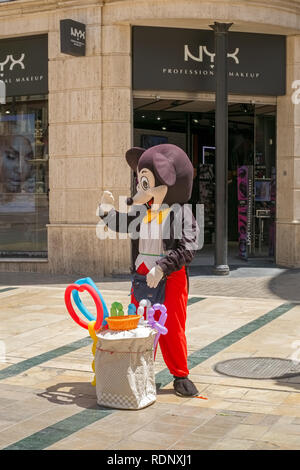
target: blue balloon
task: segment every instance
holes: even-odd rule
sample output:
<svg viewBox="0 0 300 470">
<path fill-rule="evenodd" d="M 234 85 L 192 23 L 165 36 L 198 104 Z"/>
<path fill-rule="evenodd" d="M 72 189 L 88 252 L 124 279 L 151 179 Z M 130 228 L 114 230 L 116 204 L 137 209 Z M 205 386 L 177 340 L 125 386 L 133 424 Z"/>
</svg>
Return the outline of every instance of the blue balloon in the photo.
<svg viewBox="0 0 300 470">
<path fill-rule="evenodd" d="M 109 315 L 109 313 L 107 307 L 103 298 L 99 290 L 92 279 L 88 277 L 86 278 L 80 279 L 74 282 L 78 285 L 87 284 L 94 288 L 94 289 L 100 298 L 103 308 L 103 319 L 102 326 L 105 326 L 107 323 L 106 319 Z M 77 307 L 84 316 L 90 321 L 95 321 L 96 319 L 89 311 L 82 302 L 79 295 L 79 291 L 73 290 L 72 295 L 74 301 Z"/>
<path fill-rule="evenodd" d="M 128 309 L 128 315 L 135 315 L 136 313 L 136 306 L 133 304 L 129 304 Z"/>
</svg>

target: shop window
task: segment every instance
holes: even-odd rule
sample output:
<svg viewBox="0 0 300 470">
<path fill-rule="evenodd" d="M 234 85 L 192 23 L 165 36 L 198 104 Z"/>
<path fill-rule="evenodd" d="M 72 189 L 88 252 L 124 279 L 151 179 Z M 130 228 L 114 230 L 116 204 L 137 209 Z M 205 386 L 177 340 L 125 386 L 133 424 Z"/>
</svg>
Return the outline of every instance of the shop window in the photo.
<svg viewBox="0 0 300 470">
<path fill-rule="evenodd" d="M 247 260 L 251 257 L 260 257 L 273 259 L 275 255 L 276 179 L 276 106 L 270 104 L 230 103 L 228 109 L 228 239 L 229 255 Z M 171 143 L 179 146 L 189 155 L 194 167 L 194 183 L 190 202 L 194 207 L 199 203 L 204 205 L 204 237 L 206 253 L 211 253 L 210 249 L 215 243 L 215 103 L 207 101 L 183 101 L 172 99 L 157 100 L 142 98 L 134 98 L 134 145 L 146 148 L 162 143 Z"/>
<path fill-rule="evenodd" d="M 7 98 L 6 105 L 1 105 L 0 114 L 0 257 L 47 257 L 47 225 L 49 221 L 49 183 L 48 154 L 48 103 L 46 95 Z"/>
</svg>

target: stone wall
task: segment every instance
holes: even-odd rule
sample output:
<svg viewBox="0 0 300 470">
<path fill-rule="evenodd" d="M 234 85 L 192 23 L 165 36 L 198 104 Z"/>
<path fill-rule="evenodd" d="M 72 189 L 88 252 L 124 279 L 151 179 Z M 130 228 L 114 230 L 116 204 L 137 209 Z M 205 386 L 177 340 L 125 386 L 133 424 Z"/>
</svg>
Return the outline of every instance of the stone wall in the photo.
<svg viewBox="0 0 300 470">
<path fill-rule="evenodd" d="M 102 245 L 95 235 L 95 228 L 97 221 L 95 213 L 102 189 L 102 121 L 101 86 L 102 75 L 101 52 L 101 7 L 89 7 L 88 8 L 60 10 L 53 12 L 52 28 L 49 32 L 49 142 L 50 224 L 48 228 L 48 249 L 49 267 L 52 272 L 93 272 L 97 270 L 103 272 L 103 262 L 101 257 Z M 85 57 L 74 57 L 60 53 L 60 40 L 59 31 L 60 19 L 71 18 L 87 25 L 87 48 Z"/>
<path fill-rule="evenodd" d="M 292 96 L 295 91 L 292 87 L 294 80 L 300 80 L 300 35 L 298 36 L 290 36 L 287 41 L 287 95 L 283 97 L 278 97 L 277 118 L 277 248 L 276 246 L 277 258 L 276 260 L 279 265 L 290 267 L 300 267 L 300 105 L 293 102 Z"/>
<path fill-rule="evenodd" d="M 102 65 L 103 69 L 102 82 L 103 113 L 102 117 L 103 159 L 103 176 L 102 187 L 111 191 L 114 195 L 117 208 L 119 197 L 131 196 L 131 171 L 125 160 L 125 153 L 132 145 L 132 136 L 131 73 L 131 29 L 129 25 L 103 25 L 102 30 Z M 129 272 L 130 260 L 130 240 L 117 240 L 105 240 L 105 248 L 108 254 L 105 266 L 104 274 L 125 272 Z"/>
<path fill-rule="evenodd" d="M 55 273 L 78 273 L 88 275 L 128 272 L 130 261 L 130 243 L 126 241 L 100 241 L 96 235 L 96 226 L 99 220 L 96 210 L 104 189 L 112 189 L 117 203 L 119 195 L 130 195 L 130 172 L 125 163 L 124 154 L 131 144 L 130 57 L 130 27 L 102 27 L 102 2 L 85 0 L 84 4 L 78 1 L 51 1 L 21 0 L 13 4 L 0 5 L 1 37 L 9 37 L 47 33 L 49 40 L 49 142 L 50 222 L 48 226 L 48 263 L 19 261 L 0 263 L 0 270 L 49 271 Z M 85 23 L 87 27 L 87 48 L 85 57 L 74 57 L 60 53 L 60 20 L 68 18 Z"/>
</svg>

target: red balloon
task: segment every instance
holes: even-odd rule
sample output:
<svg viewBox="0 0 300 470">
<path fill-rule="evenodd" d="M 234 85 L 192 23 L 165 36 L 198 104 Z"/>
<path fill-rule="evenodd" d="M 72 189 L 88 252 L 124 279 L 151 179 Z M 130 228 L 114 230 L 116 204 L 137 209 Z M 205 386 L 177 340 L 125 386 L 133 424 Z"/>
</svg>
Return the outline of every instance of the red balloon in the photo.
<svg viewBox="0 0 300 470">
<path fill-rule="evenodd" d="M 95 331 L 99 330 L 101 327 L 103 319 L 103 308 L 102 303 L 97 293 L 93 287 L 87 284 L 79 285 L 74 283 L 70 285 L 66 288 L 65 295 L 65 303 L 68 311 L 73 320 L 83 328 L 88 329 L 88 323 L 84 321 L 78 316 L 73 307 L 71 300 L 71 294 L 74 289 L 80 292 L 87 291 L 92 297 L 94 301 L 97 311 L 97 317 L 95 325 Z"/>
</svg>

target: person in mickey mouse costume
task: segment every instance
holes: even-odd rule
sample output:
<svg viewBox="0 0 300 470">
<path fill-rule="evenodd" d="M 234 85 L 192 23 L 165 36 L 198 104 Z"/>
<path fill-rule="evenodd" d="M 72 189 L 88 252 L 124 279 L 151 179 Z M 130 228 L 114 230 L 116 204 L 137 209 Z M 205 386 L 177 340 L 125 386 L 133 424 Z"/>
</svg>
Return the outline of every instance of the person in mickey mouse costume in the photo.
<svg viewBox="0 0 300 470">
<path fill-rule="evenodd" d="M 132 239 L 132 256 L 133 260 L 132 275 L 145 280 L 145 291 L 156 292 L 163 290 L 163 302 L 167 309 L 168 317 L 165 325 L 169 334 L 160 336 L 159 344 L 165 363 L 174 378 L 173 386 L 176 394 L 185 397 L 197 396 L 199 392 L 193 382 L 188 378 L 189 372 L 187 364 L 187 343 L 185 331 L 188 293 L 188 267 L 199 247 L 198 242 L 200 230 L 190 208 L 187 204 L 191 196 L 193 181 L 193 166 L 185 152 L 180 148 L 172 144 L 162 144 L 146 149 L 135 147 L 126 152 L 126 159 L 137 178 L 137 192 L 133 197 L 127 199 L 127 205 L 132 206 L 129 213 L 120 213 L 114 209 L 114 198 L 108 190 L 104 192 L 99 208 L 99 215 L 108 228 L 117 232 L 128 232 Z M 137 308 L 139 302 L 136 286 L 141 284 L 136 282 L 133 278 L 131 300 Z"/>
</svg>

